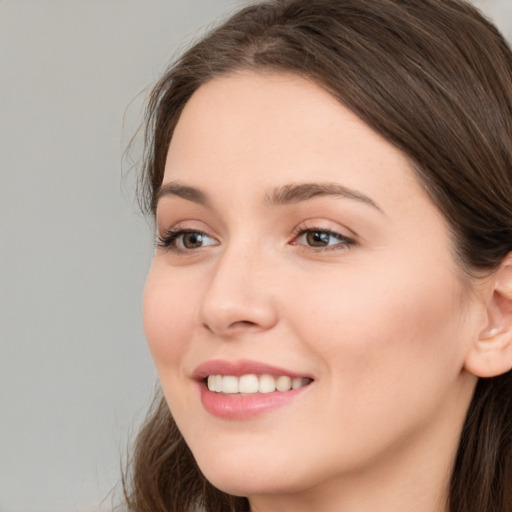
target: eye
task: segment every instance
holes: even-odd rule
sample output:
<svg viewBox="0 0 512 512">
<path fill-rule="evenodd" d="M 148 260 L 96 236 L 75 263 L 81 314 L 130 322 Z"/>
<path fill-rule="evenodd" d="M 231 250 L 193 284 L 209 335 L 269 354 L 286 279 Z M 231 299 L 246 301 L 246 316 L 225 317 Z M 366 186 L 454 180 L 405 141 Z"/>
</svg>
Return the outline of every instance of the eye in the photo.
<svg viewBox="0 0 512 512">
<path fill-rule="evenodd" d="M 348 247 L 355 244 L 354 240 L 339 233 L 332 231 L 323 229 L 311 228 L 299 228 L 296 236 L 293 240 L 291 245 L 301 245 L 317 249 L 340 249 Z"/>
<path fill-rule="evenodd" d="M 184 229 L 171 229 L 164 234 L 158 236 L 158 245 L 159 247 L 172 249 L 180 251 L 191 250 L 213 245 L 218 245 L 218 242 L 204 232 Z"/>
</svg>

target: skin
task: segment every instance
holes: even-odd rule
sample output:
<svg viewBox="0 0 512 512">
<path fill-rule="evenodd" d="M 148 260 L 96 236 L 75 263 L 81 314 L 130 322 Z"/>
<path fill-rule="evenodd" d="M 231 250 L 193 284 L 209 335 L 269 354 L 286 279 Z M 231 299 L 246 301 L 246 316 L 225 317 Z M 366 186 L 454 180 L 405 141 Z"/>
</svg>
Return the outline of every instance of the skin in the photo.
<svg viewBox="0 0 512 512">
<path fill-rule="evenodd" d="M 198 90 L 186 105 L 172 139 L 162 184 L 177 183 L 202 190 L 208 204 L 173 195 L 160 197 L 155 216 L 160 237 L 172 228 L 205 232 L 203 247 L 184 249 L 181 236 L 171 248 L 157 247 L 145 290 L 144 321 L 147 338 L 168 404 L 202 471 L 215 486 L 231 494 L 248 496 L 254 512 L 389 512 L 421 512 L 446 511 L 447 484 L 462 425 L 477 378 L 464 367 L 473 341 L 487 324 L 483 294 L 460 276 L 446 222 L 416 180 L 407 158 L 316 84 L 293 75 L 244 72 L 213 79 Z M 315 381 L 290 404 L 250 419 L 232 421 L 211 416 L 202 405 L 193 372 L 198 365 L 212 359 L 261 361 L 313 377 Z M 374 204 L 352 198 L 326 195 L 286 204 L 269 205 L 265 198 L 275 187 L 312 182 L 338 184 L 370 199 Z M 340 233 L 354 242 L 347 245 L 331 235 L 328 247 L 310 246 L 306 234 L 297 235 L 297 228 Z"/>
</svg>

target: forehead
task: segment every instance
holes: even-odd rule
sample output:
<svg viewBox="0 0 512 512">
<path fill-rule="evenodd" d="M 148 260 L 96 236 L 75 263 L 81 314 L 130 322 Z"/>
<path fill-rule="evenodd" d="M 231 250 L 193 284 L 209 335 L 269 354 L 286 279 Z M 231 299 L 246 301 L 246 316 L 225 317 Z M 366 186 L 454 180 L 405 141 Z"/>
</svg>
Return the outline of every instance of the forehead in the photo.
<svg viewBox="0 0 512 512">
<path fill-rule="evenodd" d="M 244 143 L 244 151 L 266 142 L 268 150 L 277 147 L 284 152 L 288 143 L 293 143 L 299 139 L 303 142 L 311 141 L 306 150 L 321 139 L 327 142 L 334 140 L 341 141 L 337 134 L 342 124 L 357 137 L 356 132 L 363 130 L 377 139 L 379 137 L 331 95 L 314 82 L 290 73 L 278 73 L 242 71 L 214 78 L 200 87 L 192 96 L 185 106 L 171 142 L 171 147 L 181 141 L 180 134 L 186 135 L 187 143 L 207 143 L 213 146 L 217 145 L 224 150 L 229 146 L 229 139 Z M 326 139 L 326 132 L 331 132 L 332 136 Z M 387 144 L 382 138 L 382 143 Z"/>
<path fill-rule="evenodd" d="M 404 186 L 423 195 L 406 156 L 368 126 L 330 94 L 313 82 L 293 74 L 275 73 L 259 73 L 246 71 L 216 78 L 200 87 L 185 106 L 171 141 L 166 164 L 164 183 L 173 180 L 186 181 L 192 184 L 225 182 L 233 186 L 240 181 L 270 186 L 299 181 L 339 181 L 351 188 L 363 187 L 367 194 L 378 193 L 384 187 L 396 190 L 398 195 Z"/>
</svg>

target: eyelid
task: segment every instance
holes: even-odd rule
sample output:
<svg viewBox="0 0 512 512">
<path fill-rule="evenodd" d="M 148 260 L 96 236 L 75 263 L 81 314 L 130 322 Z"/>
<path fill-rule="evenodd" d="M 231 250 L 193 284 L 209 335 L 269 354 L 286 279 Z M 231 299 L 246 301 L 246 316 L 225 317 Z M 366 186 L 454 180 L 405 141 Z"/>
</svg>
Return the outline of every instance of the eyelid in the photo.
<svg viewBox="0 0 512 512">
<path fill-rule="evenodd" d="M 357 244 L 355 235 L 349 236 L 341 232 L 342 230 L 325 226 L 325 221 L 308 220 L 303 222 L 295 227 L 293 231 L 293 238 L 289 243 L 292 245 L 302 246 L 306 250 L 317 252 L 340 250 L 345 250 Z M 325 233 L 338 239 L 340 243 L 323 246 L 315 246 L 297 243 L 297 241 L 300 237 L 313 232 Z"/>
<path fill-rule="evenodd" d="M 206 247 L 219 245 L 219 242 L 215 236 L 210 233 L 210 230 L 192 225 L 188 222 L 179 222 L 166 229 L 157 229 L 156 246 L 164 250 L 175 251 L 173 252 L 189 253 L 194 252 Z M 188 233 L 194 233 L 206 237 L 214 242 L 195 248 L 179 247 L 176 243 L 177 240 Z"/>
</svg>

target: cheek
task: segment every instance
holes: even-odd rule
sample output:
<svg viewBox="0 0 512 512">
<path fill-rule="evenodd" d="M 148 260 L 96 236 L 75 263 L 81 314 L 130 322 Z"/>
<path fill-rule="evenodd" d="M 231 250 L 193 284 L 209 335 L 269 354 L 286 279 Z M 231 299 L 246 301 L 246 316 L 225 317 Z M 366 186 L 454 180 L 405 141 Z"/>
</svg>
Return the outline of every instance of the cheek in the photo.
<svg viewBox="0 0 512 512">
<path fill-rule="evenodd" d="M 182 411 L 185 418 L 191 416 L 190 411 L 191 389 L 183 391 L 182 382 L 184 377 L 182 363 L 189 349 L 197 298 L 193 287 L 188 286 L 164 269 L 155 264 L 149 272 L 144 292 L 143 309 L 143 319 L 146 338 L 159 378 L 162 390 L 168 404 L 173 413 Z M 191 421 L 198 421 L 192 417 Z M 179 415 L 174 419 L 179 420 Z"/>
<path fill-rule="evenodd" d="M 338 278 L 314 279 L 315 291 L 308 286 L 288 299 L 295 311 L 297 334 L 307 343 L 333 379 L 344 379 L 348 389 L 369 389 L 379 381 L 382 387 L 394 385 L 406 378 L 422 387 L 424 382 L 432 382 L 432 377 L 447 381 L 456 378 L 462 367 L 464 357 L 464 307 L 460 298 L 458 280 L 445 269 L 428 273 L 412 267 L 383 265 L 380 269 L 375 265 L 370 270 L 367 266 L 364 273 L 352 268 L 340 273 Z M 306 317 L 302 311 L 310 311 Z"/>
<path fill-rule="evenodd" d="M 192 324 L 192 318 L 197 298 L 189 286 L 180 286 L 175 277 L 157 267 L 153 266 L 148 276 L 144 292 L 143 307 L 143 321 L 146 338 L 158 372 L 162 378 L 162 368 L 178 363 L 186 351 Z"/>
<path fill-rule="evenodd" d="M 461 409 L 459 403 L 465 403 L 460 378 L 464 356 L 463 306 L 456 301 L 457 291 L 453 276 L 441 275 L 420 279 L 403 269 L 393 275 L 393 269 L 388 266 L 388 272 L 358 274 L 355 269 L 338 280 L 315 280 L 314 294 L 308 285 L 288 298 L 295 320 L 295 336 L 307 345 L 315 364 L 321 369 L 322 401 L 325 412 L 323 428 L 330 439 L 340 439 L 339 432 L 343 432 L 342 440 L 331 447 L 333 464 L 342 457 L 348 463 L 357 465 L 382 452 L 383 448 L 393 446 L 397 439 L 406 439 L 411 434 L 423 431 L 426 425 L 438 424 Z"/>
</svg>

